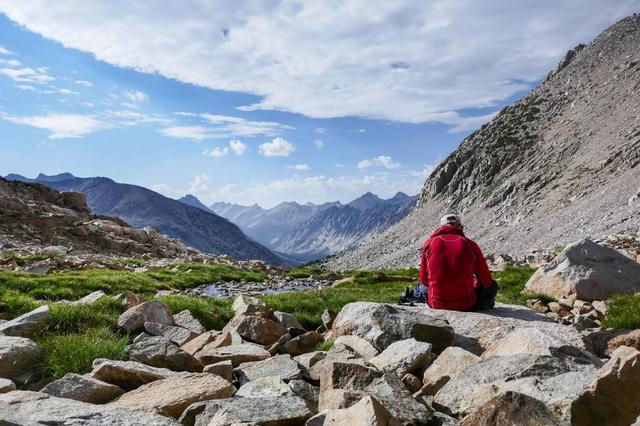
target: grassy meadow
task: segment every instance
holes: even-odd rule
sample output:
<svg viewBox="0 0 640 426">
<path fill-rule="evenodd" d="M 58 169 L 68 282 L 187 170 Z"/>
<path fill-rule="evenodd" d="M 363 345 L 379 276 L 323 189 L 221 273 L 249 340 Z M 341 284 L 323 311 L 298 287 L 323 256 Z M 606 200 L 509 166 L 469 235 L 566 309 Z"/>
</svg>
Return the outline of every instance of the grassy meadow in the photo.
<svg viewBox="0 0 640 426">
<path fill-rule="evenodd" d="M 122 358 L 125 347 L 134 336 L 122 335 L 116 327 L 117 318 L 123 311 L 122 304 L 110 298 L 103 298 L 91 305 L 75 305 L 52 303 L 62 299 L 75 300 L 97 290 L 113 295 L 128 290 L 143 294 L 150 300 L 158 290 L 183 289 L 222 280 L 233 281 L 260 281 L 267 278 L 261 273 L 245 271 L 225 265 L 182 264 L 178 266 L 137 273 L 125 271 L 101 270 L 90 270 L 56 273 L 45 275 L 31 275 L 13 272 L 0 272 L 0 318 L 10 319 L 45 303 L 50 303 L 51 311 L 47 325 L 34 339 L 43 349 L 44 355 L 40 375 L 45 378 L 58 378 L 69 372 L 83 373 L 90 370 L 92 361 L 97 357 Z M 377 271 L 350 271 L 354 281 L 323 289 L 261 296 L 270 309 L 292 313 L 307 329 L 314 329 L 321 324 L 320 316 L 325 309 L 338 313 L 345 304 L 357 301 L 395 303 L 403 289 L 416 283 L 419 272 L 415 269 Z M 230 299 L 200 297 L 175 294 L 160 297 L 175 313 L 187 309 L 209 329 L 221 329 L 233 316 Z M 538 296 L 521 294 L 522 287 L 535 270 L 528 268 L 508 268 L 492 275 L 499 282 L 498 302 L 525 305 L 527 299 Z M 640 295 L 614 297 L 610 314 L 605 321 L 605 326 L 616 328 L 640 328 Z M 318 274 L 319 269 L 301 268 L 287 272 L 288 277 L 303 278 Z"/>
</svg>

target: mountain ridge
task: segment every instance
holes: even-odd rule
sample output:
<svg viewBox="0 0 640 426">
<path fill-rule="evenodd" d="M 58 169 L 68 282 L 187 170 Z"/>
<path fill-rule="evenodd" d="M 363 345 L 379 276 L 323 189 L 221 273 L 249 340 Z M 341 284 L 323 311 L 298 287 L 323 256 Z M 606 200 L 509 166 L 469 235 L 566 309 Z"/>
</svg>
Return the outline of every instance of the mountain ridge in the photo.
<svg viewBox="0 0 640 426">
<path fill-rule="evenodd" d="M 572 49 L 536 88 L 511 106 L 504 109 L 491 121 L 464 139 L 458 148 L 439 165 L 425 182 L 416 209 L 404 219 L 376 237 L 351 250 L 329 260 L 327 266 L 333 269 L 404 267 L 416 265 L 422 242 L 437 225 L 439 217 L 450 211 L 461 212 L 469 235 L 477 239 L 487 254 L 508 254 L 521 257 L 535 250 L 545 250 L 587 237 L 602 238 L 614 232 L 640 236 L 640 175 L 636 168 L 640 162 L 640 124 L 637 117 L 640 101 L 640 16 L 633 15 L 607 29 L 589 44 Z"/>
</svg>

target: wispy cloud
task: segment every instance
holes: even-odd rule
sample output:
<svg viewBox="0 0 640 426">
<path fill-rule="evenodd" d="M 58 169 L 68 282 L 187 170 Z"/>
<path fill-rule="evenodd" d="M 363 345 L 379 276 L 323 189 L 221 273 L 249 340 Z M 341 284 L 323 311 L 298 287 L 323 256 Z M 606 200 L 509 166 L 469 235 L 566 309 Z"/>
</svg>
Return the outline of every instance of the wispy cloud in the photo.
<svg viewBox="0 0 640 426">
<path fill-rule="evenodd" d="M 269 157 L 287 157 L 296 150 L 295 146 L 291 143 L 281 137 L 277 137 L 272 140 L 272 142 L 259 145 L 259 150 L 262 155 Z"/>
<path fill-rule="evenodd" d="M 367 159 L 363 160 L 358 163 L 358 168 L 362 170 L 371 167 L 380 167 L 391 170 L 392 169 L 397 169 L 401 167 L 400 163 L 396 162 L 389 156 L 382 155 L 372 159 Z"/>
<path fill-rule="evenodd" d="M 286 130 L 294 130 L 292 126 L 287 125 L 275 122 L 257 121 L 250 120 L 239 117 L 205 113 L 203 114 L 198 114 L 186 112 L 178 112 L 174 115 L 198 119 L 202 119 L 203 123 L 193 126 L 179 126 L 161 130 L 162 133 L 167 136 L 198 140 L 211 139 L 220 139 L 244 137 L 271 136 L 275 136 L 280 134 Z"/>
<path fill-rule="evenodd" d="M 213 149 L 207 150 L 204 151 L 204 155 L 209 156 L 215 158 L 219 158 L 225 156 L 229 153 L 229 147 L 214 147 Z"/>
<path fill-rule="evenodd" d="M 55 78 L 49 75 L 46 67 L 34 68 L 8 68 L 0 68 L 0 73 L 8 77 L 17 82 L 24 83 L 48 83 L 55 80 Z"/>
<path fill-rule="evenodd" d="M 299 171 L 308 171 L 310 170 L 310 166 L 307 164 L 298 164 L 294 165 L 288 166 L 288 168 L 293 169 Z"/>
<path fill-rule="evenodd" d="M 93 87 L 93 85 L 90 81 L 84 80 L 77 80 L 74 82 L 78 85 L 79 85 L 90 88 L 91 87 Z"/>
<path fill-rule="evenodd" d="M 322 149 L 324 146 L 324 141 L 320 139 L 315 139 L 314 142 L 315 147 L 319 150 L 323 150 Z"/>
<path fill-rule="evenodd" d="M 19 116 L 4 114 L 0 114 L 0 118 L 13 123 L 32 127 L 49 131 L 49 139 L 78 138 L 97 131 L 111 127 L 111 124 L 101 121 L 89 115 L 53 113 L 52 114 L 31 116 Z"/>
<path fill-rule="evenodd" d="M 175 138 L 188 139 L 196 141 L 202 141 L 202 140 L 214 138 L 215 136 L 210 133 L 210 129 L 206 127 L 202 126 L 178 126 L 174 127 L 171 127 L 158 130 L 162 135 Z"/>
<path fill-rule="evenodd" d="M 124 92 L 124 96 L 128 99 L 134 102 L 141 102 L 146 101 L 149 99 L 148 95 L 138 90 L 132 90 Z"/>
</svg>

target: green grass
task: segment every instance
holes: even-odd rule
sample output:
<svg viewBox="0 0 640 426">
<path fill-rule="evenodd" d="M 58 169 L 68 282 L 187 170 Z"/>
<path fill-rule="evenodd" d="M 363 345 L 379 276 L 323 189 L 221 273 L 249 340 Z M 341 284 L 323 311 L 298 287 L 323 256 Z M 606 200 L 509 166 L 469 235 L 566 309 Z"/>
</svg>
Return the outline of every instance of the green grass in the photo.
<svg viewBox="0 0 640 426">
<path fill-rule="evenodd" d="M 120 258 L 114 260 L 114 263 L 126 266 L 136 266 L 134 267 L 144 266 L 146 263 L 146 261 L 142 259 L 132 258 Z"/>
<path fill-rule="evenodd" d="M 495 300 L 501 303 L 521 305 L 525 306 L 528 299 L 538 298 L 547 303 L 555 299 L 546 295 L 536 294 L 527 294 L 522 292 L 526 283 L 535 270 L 529 267 L 508 267 L 501 271 L 492 273 L 494 279 L 498 282 L 498 293 Z"/>
<path fill-rule="evenodd" d="M 640 294 L 618 295 L 611 299 L 611 304 L 609 312 L 604 320 L 602 325 L 606 328 L 625 329 L 631 329 L 640 328 Z"/>
<path fill-rule="evenodd" d="M 91 371 L 93 361 L 97 358 L 122 359 L 126 345 L 129 343 L 129 337 L 119 335 L 106 328 L 95 328 L 81 334 L 75 334 L 53 335 L 41 338 L 36 341 L 43 351 L 43 357 L 41 367 L 41 374 L 45 377 L 56 379 L 63 377 L 66 373 L 73 372 L 81 374 Z"/>
<path fill-rule="evenodd" d="M 0 258 L 4 259 L 17 262 L 19 265 L 23 264 L 27 262 L 35 262 L 45 260 L 56 256 L 56 255 L 34 254 L 36 255 L 21 256 L 14 253 L 4 253 Z"/>
<path fill-rule="evenodd" d="M 41 335 L 55 334 L 66 334 L 87 332 L 95 328 L 111 328 L 115 330 L 118 316 L 124 311 L 124 307 L 120 302 L 108 297 L 104 297 L 92 304 L 81 304 L 77 305 L 65 304 L 50 304 L 50 314 L 47 321 L 47 325 Z"/>
<path fill-rule="evenodd" d="M 294 279 L 307 278 L 321 274 L 323 271 L 322 269 L 314 267 L 307 266 L 305 267 L 301 267 L 292 269 L 286 272 L 285 275 L 286 276 Z"/>
<path fill-rule="evenodd" d="M 212 329 L 219 330 L 233 317 L 233 312 L 231 308 L 232 300 L 226 299 L 197 297 L 182 295 L 171 295 L 160 297 L 160 300 L 168 306 L 174 314 L 184 310 L 189 310 L 195 318 L 197 318 L 208 330 Z"/>
<path fill-rule="evenodd" d="M 44 275 L 38 275 L 9 271 L 0 271 L 0 316 L 4 313 L 12 317 L 29 311 L 41 301 L 75 300 L 97 290 L 102 290 L 108 294 L 116 294 L 128 290 L 136 293 L 151 294 L 160 290 L 183 289 L 222 280 L 227 281 L 262 281 L 266 278 L 264 274 L 251 271 L 245 271 L 226 265 L 182 264 L 172 268 L 161 268 L 139 273 L 123 271 L 97 269 L 55 273 Z"/>
</svg>

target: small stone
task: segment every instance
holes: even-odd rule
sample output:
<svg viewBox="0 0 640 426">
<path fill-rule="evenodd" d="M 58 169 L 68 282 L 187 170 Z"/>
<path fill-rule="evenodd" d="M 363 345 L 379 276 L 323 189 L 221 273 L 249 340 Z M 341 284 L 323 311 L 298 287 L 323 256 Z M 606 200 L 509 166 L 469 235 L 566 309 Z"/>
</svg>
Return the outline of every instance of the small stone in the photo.
<svg viewBox="0 0 640 426">
<path fill-rule="evenodd" d="M 283 343 L 280 348 L 281 352 L 296 356 L 312 351 L 323 341 L 322 335 L 314 331 L 310 331 L 298 336 Z"/>
<path fill-rule="evenodd" d="M 172 312 L 167 306 L 160 302 L 156 301 L 148 301 L 130 308 L 119 316 L 118 321 L 118 327 L 127 332 L 133 332 L 142 329 L 144 326 L 145 322 L 153 322 L 172 326 L 175 324 L 173 318 Z"/>
<path fill-rule="evenodd" d="M 272 313 L 278 323 L 282 326 L 287 329 L 291 328 L 304 330 L 304 328 L 293 315 L 284 312 L 276 311 Z"/>
<path fill-rule="evenodd" d="M 278 377 L 285 381 L 303 378 L 303 371 L 300 365 L 289 355 L 278 355 L 261 361 L 247 362 L 241 364 L 233 371 L 241 384 L 264 377 Z"/>
<path fill-rule="evenodd" d="M 154 381 L 178 376 L 182 374 L 165 368 L 152 367 L 135 361 L 120 361 L 105 359 L 95 359 L 93 365 L 93 369 L 89 375 L 98 380 L 115 385 L 126 390 L 131 390 L 143 385 Z"/>
<path fill-rule="evenodd" d="M 230 359 L 235 367 L 242 363 L 263 360 L 271 357 L 271 354 L 261 346 L 250 343 L 241 343 L 243 344 L 225 346 L 217 348 L 209 355 L 208 362 L 212 364 Z"/>
<path fill-rule="evenodd" d="M 364 361 L 368 361 L 379 354 L 379 351 L 366 340 L 360 337 L 351 335 L 344 335 L 338 337 L 334 342 L 334 344 L 329 352 L 333 354 L 337 351 L 342 351 L 344 346 L 361 356 Z"/>
<path fill-rule="evenodd" d="M 395 342 L 390 345 L 381 353 L 375 357 L 370 359 L 369 363 L 381 370 L 393 372 L 400 378 L 409 373 L 414 373 L 424 369 L 429 365 L 431 353 L 432 345 L 428 343 L 420 342 L 413 338 Z"/>
<path fill-rule="evenodd" d="M 5 322 L 0 325 L 0 333 L 9 336 L 26 337 L 30 337 L 45 327 L 49 314 L 49 305 L 43 305 L 35 309 L 14 319 Z"/>
<path fill-rule="evenodd" d="M 92 304 L 96 302 L 103 297 L 107 296 L 106 295 L 102 290 L 98 290 L 89 294 L 74 302 L 72 303 L 75 304 Z"/>
<path fill-rule="evenodd" d="M 419 391 L 422 387 L 422 382 L 419 378 L 409 372 L 402 377 L 402 381 L 410 392 L 413 394 Z"/>
<path fill-rule="evenodd" d="M 617 349 L 622 346 L 626 346 L 634 348 L 640 351 L 640 329 L 636 329 L 631 331 L 612 338 L 607 344 L 609 351 L 613 352 Z"/>
<path fill-rule="evenodd" d="M 307 421 L 306 426 L 344 425 L 355 426 L 388 426 L 400 424 L 378 400 L 372 396 L 367 396 L 348 408 L 324 411 L 318 414 Z"/>
<path fill-rule="evenodd" d="M 114 295 L 114 299 L 121 302 L 123 306 L 129 309 L 140 304 L 144 302 L 144 298 L 141 296 L 134 293 L 130 291 L 126 291 L 115 296 Z"/>
<path fill-rule="evenodd" d="M 215 338 L 202 347 L 203 348 L 193 355 L 204 365 L 212 363 L 212 359 L 215 359 L 216 355 L 216 350 L 222 347 L 228 346 L 232 344 L 232 339 L 230 334 L 226 332 L 223 332 L 218 334 Z"/>
<path fill-rule="evenodd" d="M 0 378 L 0 394 L 2 393 L 6 393 L 12 391 L 16 389 L 16 385 L 11 380 L 3 378 Z"/>
<path fill-rule="evenodd" d="M 287 334 L 287 330 L 279 324 L 270 319 L 252 315 L 240 315 L 235 317 L 227 324 L 223 330 L 228 332 L 235 331 L 244 339 L 253 342 L 264 345 L 271 345 L 277 341 L 282 336 Z"/>
<path fill-rule="evenodd" d="M 232 308 L 236 316 L 255 315 L 262 317 L 268 318 L 272 315 L 270 310 L 266 306 L 263 302 L 256 298 L 244 294 L 240 294 L 234 301 Z"/>
<path fill-rule="evenodd" d="M 34 341 L 28 338 L 13 336 L 7 336 L 0 334 L 0 377 L 16 380 L 24 374 L 30 372 L 39 361 L 42 354 L 41 350 Z"/>
<path fill-rule="evenodd" d="M 213 331 L 209 331 L 202 334 L 198 336 L 181 346 L 181 349 L 190 354 L 194 355 L 204 347 L 208 343 L 214 340 L 218 336 L 220 335 L 220 332 Z"/>
<path fill-rule="evenodd" d="M 149 322 L 145 322 L 144 327 L 145 331 L 151 335 L 156 336 L 160 336 L 169 340 L 179 346 L 181 346 L 198 336 L 198 334 L 184 328 L 176 326 L 171 326 Z"/>
<path fill-rule="evenodd" d="M 208 330 L 195 318 L 189 310 L 184 310 L 174 315 L 174 321 L 176 325 L 192 331 L 193 333 L 200 334 L 204 333 Z"/>
<path fill-rule="evenodd" d="M 129 359 L 141 362 L 148 365 L 161 368 L 168 368 L 175 371 L 186 371 L 195 372 L 202 371 L 202 364 L 195 358 L 168 340 L 161 337 L 152 336 L 135 343 L 126 347 L 125 354 Z"/>
<path fill-rule="evenodd" d="M 444 350 L 436 360 L 425 371 L 423 379 L 423 386 L 422 393 L 426 395 L 435 395 L 439 389 L 445 385 L 449 380 L 459 372 L 471 365 L 480 362 L 481 358 L 461 348 L 451 346 Z"/>
<path fill-rule="evenodd" d="M 244 384 L 237 391 L 236 396 L 248 398 L 271 397 L 296 396 L 293 391 L 280 377 L 267 376 L 269 377 L 262 377 Z"/>
</svg>

